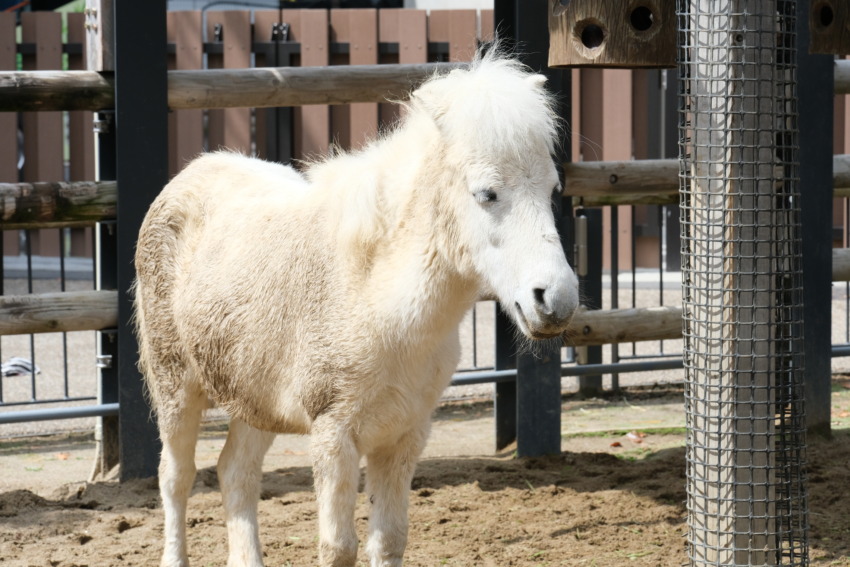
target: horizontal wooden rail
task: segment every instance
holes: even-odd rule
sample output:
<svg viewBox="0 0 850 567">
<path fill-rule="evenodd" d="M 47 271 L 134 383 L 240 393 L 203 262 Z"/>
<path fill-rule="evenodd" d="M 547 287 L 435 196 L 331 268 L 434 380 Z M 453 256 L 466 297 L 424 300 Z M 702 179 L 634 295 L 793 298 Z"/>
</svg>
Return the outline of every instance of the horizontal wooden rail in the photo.
<svg viewBox="0 0 850 567">
<path fill-rule="evenodd" d="M 258 68 L 243 69 L 169 70 L 169 108 L 176 109 L 297 106 L 315 104 L 345 104 L 355 102 L 380 102 L 390 98 L 400 98 L 432 74 L 467 65 L 463 63 L 429 63 L 350 66 Z M 0 73 L 0 111 L 106 110 L 114 107 L 114 81 L 110 75 L 89 71 L 13 71 Z M 837 60 L 835 66 L 835 94 L 850 94 L 850 61 Z"/>
<path fill-rule="evenodd" d="M 3 230 L 60 227 L 91 224 L 100 220 L 114 219 L 116 214 L 117 186 L 116 181 L 93 182 L 92 181 L 74 182 L 0 183 L 0 226 Z"/>
<path fill-rule="evenodd" d="M 114 106 L 114 83 L 111 77 L 92 71 L 17 71 L 13 72 L 0 72 L 0 111 L 9 111 L 100 110 L 109 109 Z"/>
<path fill-rule="evenodd" d="M 262 68 L 227 70 L 169 71 L 168 104 L 173 109 L 299 106 L 317 104 L 344 104 L 362 102 L 377 102 L 405 98 L 410 91 L 432 75 L 467 66 L 461 63 L 430 63 L 426 64 L 371 65 L 351 66 Z"/>
<path fill-rule="evenodd" d="M 84 291 L 8 296 L 0 296 L 0 335 L 24 334 L 65 331 L 96 330 L 113 327 L 117 321 L 117 291 Z M 682 308 L 674 306 L 607 310 L 592 310 L 580 309 L 575 315 L 565 336 L 566 344 L 572 346 L 584 346 L 646 341 L 678 339 L 682 337 Z M 850 281 L 850 249 L 833 249 L 833 281 Z"/>
<path fill-rule="evenodd" d="M 576 162 L 564 164 L 564 195 L 572 196 L 575 205 L 594 206 L 629 204 L 665 204 L 678 203 L 680 161 L 673 159 L 654 160 Z"/>
<path fill-rule="evenodd" d="M 7 230 L 90 225 L 97 221 L 114 219 L 117 199 L 117 186 L 115 181 L 90 182 L 0 183 L 0 229 Z M 678 160 L 638 160 L 617 162 L 581 162 L 565 164 L 565 195 L 572 196 L 576 205 L 593 206 L 628 204 L 674 204 L 678 202 Z M 836 155 L 833 160 L 835 197 L 850 197 L 850 155 Z"/>
<path fill-rule="evenodd" d="M 572 346 L 584 346 L 681 338 L 682 334 L 682 307 L 662 306 L 660 307 L 606 310 L 579 310 L 575 315 L 565 336 L 565 344 Z"/>
<path fill-rule="evenodd" d="M 573 197 L 573 205 L 578 206 L 595 206 L 648 204 L 661 205 L 678 203 L 679 177 L 679 161 L 674 159 L 602 162 L 577 162 L 564 164 L 564 176 L 565 180 L 564 195 Z M 833 166 L 834 170 L 833 177 L 835 197 L 850 197 L 850 154 L 834 155 Z"/>
<path fill-rule="evenodd" d="M 195 109 L 241 107 L 280 107 L 319 104 L 345 104 L 359 102 L 378 102 L 405 98 L 409 91 L 434 74 L 468 66 L 464 63 L 426 63 L 422 64 L 402 64 L 313 67 L 294 67 L 194 70 L 173 70 L 168 72 L 168 104 L 170 109 Z M 77 110 L 104 110 L 114 107 L 114 83 L 111 77 L 90 71 L 18 71 L 0 73 L 0 111 Z"/>
<path fill-rule="evenodd" d="M 850 94 L 850 60 L 835 60 L 835 94 Z"/>
<path fill-rule="evenodd" d="M 117 323 L 118 296 L 116 291 L 78 291 L 10 296 L 0 296 L 0 335 L 6 335 L 70 331 L 99 330 L 114 327 Z"/>
<path fill-rule="evenodd" d="M 677 306 L 607 310 L 581 310 L 576 313 L 565 336 L 565 344 L 572 346 L 585 346 L 647 341 L 652 340 L 670 340 L 682 338 L 682 308 Z M 850 249 L 833 249 L 833 281 L 850 281 Z"/>
</svg>

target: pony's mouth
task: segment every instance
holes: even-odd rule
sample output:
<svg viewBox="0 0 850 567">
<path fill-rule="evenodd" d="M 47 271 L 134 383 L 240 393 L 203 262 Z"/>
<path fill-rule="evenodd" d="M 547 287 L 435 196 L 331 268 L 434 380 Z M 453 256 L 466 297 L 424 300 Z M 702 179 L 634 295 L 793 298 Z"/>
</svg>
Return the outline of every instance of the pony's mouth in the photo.
<svg viewBox="0 0 850 567">
<path fill-rule="evenodd" d="M 536 330 L 532 330 L 524 313 L 519 303 L 515 301 L 515 319 L 522 333 L 528 337 L 537 340 L 542 340 L 555 338 L 562 335 L 561 331 L 548 333 L 543 331 Z"/>
</svg>

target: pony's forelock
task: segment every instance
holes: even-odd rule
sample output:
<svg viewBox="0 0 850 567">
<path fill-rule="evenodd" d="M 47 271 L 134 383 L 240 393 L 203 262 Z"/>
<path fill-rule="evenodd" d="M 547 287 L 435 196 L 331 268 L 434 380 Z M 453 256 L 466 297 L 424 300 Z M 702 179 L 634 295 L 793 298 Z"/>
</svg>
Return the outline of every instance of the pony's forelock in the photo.
<svg viewBox="0 0 850 567">
<path fill-rule="evenodd" d="M 554 153 L 563 128 L 556 111 L 557 104 L 554 95 L 541 86 L 539 76 L 514 56 L 508 53 L 497 40 L 478 49 L 468 69 L 454 71 L 445 75 L 436 75 L 424 83 L 411 97 L 410 111 L 430 114 L 438 122 L 449 141 L 462 145 L 470 140 L 476 140 L 494 151 L 520 157 L 527 152 L 527 144 L 542 138 L 547 145 L 550 153 Z"/>
</svg>

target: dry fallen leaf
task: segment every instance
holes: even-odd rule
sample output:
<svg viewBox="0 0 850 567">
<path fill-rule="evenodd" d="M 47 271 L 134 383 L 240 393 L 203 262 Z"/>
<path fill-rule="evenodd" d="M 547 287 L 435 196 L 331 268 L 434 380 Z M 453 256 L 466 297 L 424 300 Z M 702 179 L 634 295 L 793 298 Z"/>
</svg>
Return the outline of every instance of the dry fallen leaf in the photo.
<svg viewBox="0 0 850 567">
<path fill-rule="evenodd" d="M 850 411 L 843 411 L 838 414 L 839 419 L 840 418 L 845 418 L 850 417 Z"/>
<path fill-rule="evenodd" d="M 615 441 L 610 444 L 610 447 L 622 447 L 622 445 L 619 441 Z"/>
<path fill-rule="evenodd" d="M 645 433 L 632 431 L 625 436 L 631 441 L 635 443 L 643 443 L 643 438 L 647 436 Z"/>
<path fill-rule="evenodd" d="M 70 454 L 66 452 L 56 453 L 56 458 L 59 460 L 67 460 L 70 456 Z"/>
</svg>

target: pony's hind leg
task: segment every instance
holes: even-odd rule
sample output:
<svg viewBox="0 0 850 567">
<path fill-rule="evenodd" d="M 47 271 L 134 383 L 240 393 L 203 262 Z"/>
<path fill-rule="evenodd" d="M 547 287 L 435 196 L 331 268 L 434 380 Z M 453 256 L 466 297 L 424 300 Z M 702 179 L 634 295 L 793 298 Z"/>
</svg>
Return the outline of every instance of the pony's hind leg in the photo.
<svg viewBox="0 0 850 567">
<path fill-rule="evenodd" d="M 164 514 L 164 529 L 165 541 L 161 563 L 162 567 L 188 567 L 186 543 L 186 512 L 188 499 L 194 482 L 196 471 L 194 457 L 200 422 L 202 413 L 206 406 L 206 396 L 198 389 L 185 389 L 178 392 L 159 408 L 159 428 L 163 446 L 159 469 L 159 484 Z"/>
<path fill-rule="evenodd" d="M 408 506 L 409 492 L 417 461 L 425 445 L 430 425 L 427 422 L 403 435 L 396 443 L 376 450 L 367 455 L 366 489 L 372 504 L 369 522 L 369 538 L 367 544 L 367 551 L 371 561 L 371 567 L 401 567 L 406 546 L 408 529 Z"/>
<path fill-rule="evenodd" d="M 229 544 L 228 567 L 262 567 L 262 555 L 258 532 L 257 515 L 257 506 L 260 494 L 263 459 L 275 436 L 275 434 L 258 430 L 235 418 L 231 420 L 226 443 L 218 462 L 218 476 L 225 510 Z"/>
</svg>

